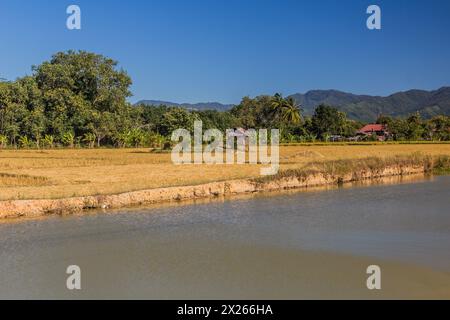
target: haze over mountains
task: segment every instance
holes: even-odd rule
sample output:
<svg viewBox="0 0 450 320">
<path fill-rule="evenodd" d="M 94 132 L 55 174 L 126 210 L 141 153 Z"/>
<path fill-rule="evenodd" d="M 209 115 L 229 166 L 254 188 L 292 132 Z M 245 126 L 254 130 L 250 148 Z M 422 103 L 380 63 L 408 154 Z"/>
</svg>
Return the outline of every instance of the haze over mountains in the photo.
<svg viewBox="0 0 450 320">
<path fill-rule="evenodd" d="M 418 111 L 425 118 L 430 118 L 436 115 L 450 115 L 450 87 L 443 87 L 439 89 L 431 91 L 419 90 L 411 90 L 403 92 L 398 92 L 385 97 L 380 96 L 360 95 L 334 90 L 313 90 L 303 94 L 298 93 L 291 95 L 302 107 L 303 113 L 308 116 L 312 115 L 316 107 L 322 103 L 336 107 L 340 110 L 346 112 L 350 119 L 368 122 L 375 121 L 380 114 L 396 117 L 405 117 Z M 159 105 L 164 104 L 170 106 L 178 106 L 193 110 L 216 110 L 223 111 L 228 110 L 234 105 L 227 105 L 215 102 L 193 104 L 181 103 L 181 104 L 169 102 L 153 100 L 144 100 L 137 103 L 138 104 L 142 103 L 152 105 Z"/>
</svg>

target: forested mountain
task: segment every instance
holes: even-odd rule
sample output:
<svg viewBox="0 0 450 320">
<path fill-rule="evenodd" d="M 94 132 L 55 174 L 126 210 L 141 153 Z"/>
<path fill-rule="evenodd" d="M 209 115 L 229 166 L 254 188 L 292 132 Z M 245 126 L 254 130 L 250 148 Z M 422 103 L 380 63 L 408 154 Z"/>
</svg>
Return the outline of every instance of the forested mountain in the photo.
<svg viewBox="0 0 450 320">
<path fill-rule="evenodd" d="M 443 87 L 435 91 L 415 90 L 411 90 L 403 92 L 398 92 L 386 97 L 363 95 L 359 95 L 333 90 L 316 90 L 310 91 L 305 94 L 295 94 L 291 96 L 302 106 L 305 115 L 312 115 L 316 107 L 321 104 L 331 105 L 346 113 L 350 119 L 358 120 L 368 122 L 376 120 L 380 114 L 396 117 L 405 117 L 418 112 L 425 118 L 430 118 L 437 115 L 450 115 L 450 87 Z"/>
</svg>

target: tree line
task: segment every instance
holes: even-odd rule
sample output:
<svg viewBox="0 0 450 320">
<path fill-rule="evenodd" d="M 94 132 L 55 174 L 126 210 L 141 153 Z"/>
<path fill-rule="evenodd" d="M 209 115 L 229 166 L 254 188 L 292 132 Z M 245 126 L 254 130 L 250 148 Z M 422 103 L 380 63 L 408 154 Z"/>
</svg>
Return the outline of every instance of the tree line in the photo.
<svg viewBox="0 0 450 320">
<path fill-rule="evenodd" d="M 332 136 L 347 138 L 354 136 L 363 123 L 348 119 L 346 114 L 331 106 L 319 105 L 311 117 L 305 117 L 300 106 L 291 98 L 285 98 L 280 94 L 259 96 L 254 98 L 244 97 L 240 103 L 228 111 L 199 111 L 167 106 L 132 105 L 126 100 L 131 96 L 130 87 L 133 81 L 124 70 L 118 68 L 118 62 L 104 56 L 83 51 L 69 51 L 56 53 L 50 60 L 32 68 L 32 74 L 13 81 L 0 80 L 0 148 L 41 148 L 68 147 L 142 147 L 169 148 L 171 143 L 170 138 L 172 132 L 180 128 L 193 129 L 194 120 L 202 120 L 204 129 L 216 128 L 223 131 L 232 128 L 253 128 L 280 129 L 282 142 L 302 142 L 329 141 Z M 380 116 L 377 123 L 387 124 L 394 140 L 450 140 L 450 117 L 440 116 L 427 120 L 422 119 L 418 113 L 405 119 L 398 119 Z"/>
</svg>

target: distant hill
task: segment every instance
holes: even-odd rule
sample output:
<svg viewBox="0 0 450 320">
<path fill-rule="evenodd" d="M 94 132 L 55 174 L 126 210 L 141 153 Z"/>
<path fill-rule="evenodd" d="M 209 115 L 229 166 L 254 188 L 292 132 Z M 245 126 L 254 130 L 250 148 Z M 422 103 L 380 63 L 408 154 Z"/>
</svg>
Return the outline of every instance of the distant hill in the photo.
<svg viewBox="0 0 450 320">
<path fill-rule="evenodd" d="M 450 115 L 450 87 L 443 87 L 435 91 L 415 90 L 411 90 L 403 92 L 398 92 L 386 97 L 363 95 L 359 95 L 333 90 L 316 90 L 310 91 L 305 94 L 295 94 L 291 96 L 302 105 L 305 115 L 312 115 L 316 107 L 322 103 L 334 106 L 340 110 L 346 112 L 349 118 L 362 121 L 368 122 L 376 120 L 380 114 L 396 117 L 404 117 L 419 111 L 424 118 L 429 118 L 439 114 Z"/>
<path fill-rule="evenodd" d="M 405 117 L 419 111 L 424 118 L 430 118 L 436 115 L 450 115 L 450 87 L 443 87 L 435 91 L 413 90 L 395 93 L 386 97 L 365 95 L 358 95 L 335 90 L 313 90 L 303 94 L 298 93 L 291 95 L 302 107 L 305 115 L 310 116 L 314 113 L 315 108 L 322 103 L 336 107 L 340 110 L 346 112 L 349 118 L 365 122 L 370 122 L 375 121 L 380 114 L 396 117 Z M 142 100 L 135 104 L 162 105 L 182 107 L 191 110 L 210 110 L 227 111 L 234 106 L 230 104 L 223 104 L 216 102 L 198 103 L 194 104 L 184 103 L 175 103 L 166 101 L 152 100 Z"/>
<path fill-rule="evenodd" d="M 226 111 L 232 108 L 234 106 L 230 104 L 223 104 L 216 102 L 197 103 L 193 104 L 187 103 L 176 103 L 167 101 L 153 100 L 141 100 L 134 105 L 138 105 L 141 104 L 158 106 L 161 105 L 165 105 L 171 107 L 180 107 L 185 108 L 191 110 L 196 110 L 200 111 L 207 110 L 211 110 Z"/>
</svg>

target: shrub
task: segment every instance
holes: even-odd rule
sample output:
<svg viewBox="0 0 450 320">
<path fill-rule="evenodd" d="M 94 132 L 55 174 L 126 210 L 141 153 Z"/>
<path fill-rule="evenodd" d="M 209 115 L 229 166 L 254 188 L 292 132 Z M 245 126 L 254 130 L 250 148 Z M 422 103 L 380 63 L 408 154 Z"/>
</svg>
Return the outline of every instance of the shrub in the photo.
<svg viewBox="0 0 450 320">
<path fill-rule="evenodd" d="M 72 148 L 74 147 L 75 136 L 74 135 L 72 132 L 68 132 L 64 134 L 63 134 L 61 138 L 61 141 L 64 145 L 69 147 Z"/>
<path fill-rule="evenodd" d="M 32 143 L 32 141 L 26 136 L 22 136 L 20 137 L 19 138 L 19 143 L 20 147 L 26 149 L 30 147 Z"/>
<path fill-rule="evenodd" d="M 8 142 L 8 140 L 7 136 L 3 135 L 0 135 L 0 149 L 2 149 L 6 147 Z"/>
<path fill-rule="evenodd" d="M 44 147 L 53 148 L 54 146 L 54 136 L 50 135 L 45 135 L 44 139 L 43 140 Z"/>
</svg>

